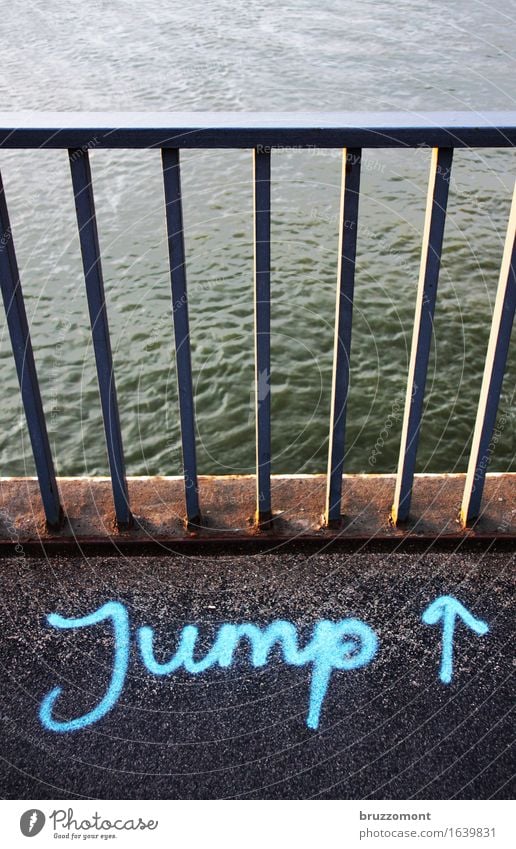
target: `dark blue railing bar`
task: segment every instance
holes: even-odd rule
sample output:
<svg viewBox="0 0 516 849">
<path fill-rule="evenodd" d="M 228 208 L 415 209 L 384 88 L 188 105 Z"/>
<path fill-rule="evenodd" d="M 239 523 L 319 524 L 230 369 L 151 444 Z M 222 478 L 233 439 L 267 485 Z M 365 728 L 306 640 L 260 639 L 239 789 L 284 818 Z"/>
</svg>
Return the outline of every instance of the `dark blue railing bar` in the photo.
<svg viewBox="0 0 516 849">
<path fill-rule="evenodd" d="M 11 148 L 146 148 L 154 147 L 195 148 L 256 148 L 260 146 L 342 148 L 360 147 L 381 148 L 426 146 L 431 147 L 512 147 L 516 145 L 516 112 L 487 111 L 422 113 L 405 111 L 401 112 L 340 112 L 214 113 L 210 112 L 134 113 L 100 112 L 84 113 L 0 113 L 0 146 Z"/>
<path fill-rule="evenodd" d="M 0 282 L 12 347 L 35 463 L 47 525 L 52 528 L 58 528 L 62 521 L 63 513 L 59 499 L 59 495 L 39 387 L 17 262 L 2 179 L 0 174 Z"/>
<path fill-rule="evenodd" d="M 347 148 L 343 152 L 338 268 L 331 408 L 325 515 L 326 524 L 331 527 L 339 524 L 341 515 L 342 474 L 344 465 L 347 401 L 349 389 L 351 338 L 356 254 L 360 179 L 362 152 L 360 148 Z"/>
<path fill-rule="evenodd" d="M 185 258 L 179 149 L 162 149 L 162 159 L 170 271 L 177 375 L 179 400 L 187 522 L 192 526 L 199 525 L 201 520 L 199 502 L 195 437 L 195 417 L 193 391 Z"/>
<path fill-rule="evenodd" d="M 461 509 L 461 518 L 463 526 L 469 524 L 479 516 L 486 472 L 493 449 L 493 436 L 516 308 L 516 184 L 515 184 L 494 310 L 479 402 Z"/>
<path fill-rule="evenodd" d="M 129 501 L 113 364 L 97 227 L 90 165 L 87 151 L 69 149 L 69 156 L 87 297 L 98 380 L 117 525 L 121 528 L 131 527 L 133 521 Z"/>
<path fill-rule="evenodd" d="M 361 160 L 362 148 L 433 148 L 403 426 L 392 516 L 395 523 L 406 520 L 409 514 L 429 358 L 453 151 L 457 148 L 516 148 L 516 111 L 417 112 L 233 113 L 189 112 L 159 113 L 0 113 L 0 148 L 68 149 L 69 155 L 117 523 L 121 527 L 132 525 L 128 494 L 88 153 L 92 149 L 161 149 L 162 157 L 173 311 L 187 520 L 191 527 L 201 523 L 196 460 L 195 429 L 179 156 L 180 148 L 222 149 L 245 148 L 254 151 L 254 268 L 257 522 L 265 527 L 271 520 L 270 265 L 271 152 L 276 148 L 338 148 L 344 150 L 330 430 L 325 513 L 326 524 L 336 527 L 340 521 L 345 446 Z M 47 523 L 57 527 L 62 515 L 3 189 L 0 182 L 1 245 L 0 266 L 2 292 Z M 515 199 L 512 207 L 461 511 L 464 526 L 479 515 L 485 475 L 493 445 L 493 435 L 515 311 Z"/>
<path fill-rule="evenodd" d="M 453 152 L 451 148 L 433 148 L 431 163 L 423 237 L 421 261 L 405 405 L 392 516 L 393 523 L 406 521 L 409 514 L 419 438 L 432 334 L 446 215 Z"/>
<path fill-rule="evenodd" d="M 271 250 L 270 246 L 271 172 L 271 156 L 269 151 L 262 151 L 255 149 L 253 154 L 254 172 L 254 305 L 255 327 L 255 400 L 256 422 L 256 493 L 257 501 L 256 518 L 258 523 L 268 523 L 271 518 L 271 422 L 270 319 L 271 315 L 270 294 L 270 268 Z"/>
</svg>

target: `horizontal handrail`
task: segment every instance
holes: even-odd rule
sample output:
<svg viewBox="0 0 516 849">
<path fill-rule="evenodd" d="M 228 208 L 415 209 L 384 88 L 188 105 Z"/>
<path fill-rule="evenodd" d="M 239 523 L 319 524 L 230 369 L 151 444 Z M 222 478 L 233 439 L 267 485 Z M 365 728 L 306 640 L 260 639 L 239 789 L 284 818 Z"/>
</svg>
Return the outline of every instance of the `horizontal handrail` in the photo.
<svg viewBox="0 0 516 849">
<path fill-rule="evenodd" d="M 417 112 L 227 113 L 198 112 L 148 113 L 135 112 L 123 113 L 30 112 L 0 113 L 0 148 L 42 148 L 55 149 L 89 147 L 102 148 L 147 148 L 158 147 L 201 148 L 310 147 L 333 148 L 351 147 L 382 148 L 411 147 L 511 147 L 516 145 L 516 111 L 487 111 L 483 112 Z"/>
<path fill-rule="evenodd" d="M 268 526 L 272 517 L 271 490 L 271 411 L 270 384 L 273 374 L 270 353 L 271 152 L 279 149 L 336 148 L 343 149 L 334 351 L 325 514 L 326 525 L 334 526 L 340 523 L 351 344 L 354 282 L 359 222 L 360 169 L 364 148 L 428 148 L 432 150 L 419 282 L 415 298 L 415 316 L 397 478 L 392 515 L 394 523 L 408 519 L 414 477 L 445 226 L 448 194 L 454 147 L 505 148 L 516 146 L 516 112 L 396 113 L 196 113 L 0 113 L 0 148 L 68 149 L 71 171 L 117 524 L 126 528 L 132 525 L 107 317 L 89 157 L 89 150 L 100 148 L 161 149 L 164 187 L 164 223 L 168 244 L 173 308 L 186 513 L 189 528 L 201 522 L 195 440 L 195 428 L 179 152 L 185 148 L 248 148 L 253 151 L 256 444 L 256 519 L 259 526 Z M 502 387 L 516 305 L 516 188 L 509 220 L 481 392 L 461 513 L 464 526 L 479 516 L 484 480 L 492 449 L 491 440 Z M 0 176 L 0 237 L 7 250 L 0 252 L 0 281 L 47 524 L 55 526 L 62 516 L 25 310 L 7 206 Z"/>
</svg>

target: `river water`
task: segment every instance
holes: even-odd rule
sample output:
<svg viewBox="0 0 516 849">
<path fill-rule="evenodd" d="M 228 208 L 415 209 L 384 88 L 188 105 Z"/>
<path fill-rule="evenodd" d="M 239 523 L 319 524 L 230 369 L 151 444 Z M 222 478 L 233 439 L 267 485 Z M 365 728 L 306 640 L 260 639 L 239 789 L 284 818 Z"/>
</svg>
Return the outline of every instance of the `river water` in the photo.
<svg viewBox="0 0 516 849">
<path fill-rule="evenodd" d="M 91 0 L 85 3 L 12 1 L 1 28 L 1 110 L 399 110 L 514 109 L 516 2 L 401 0 L 397 3 L 351 2 L 231 3 L 223 0 L 182 4 L 153 0 Z M 200 473 L 227 474 L 254 472 L 252 212 L 252 163 L 249 151 L 196 151 L 183 154 L 184 212 Z M 128 474 L 177 474 L 180 469 L 180 442 L 160 161 L 157 151 L 93 151 L 91 159 Z M 327 457 L 336 274 L 341 152 L 279 151 L 272 158 L 272 364 L 273 473 L 324 472 Z M 65 152 L 0 151 L 0 159 L 54 456 L 61 476 L 108 472 L 67 158 Z M 348 420 L 346 471 L 392 471 L 396 465 L 413 317 L 430 153 L 423 151 L 370 151 L 364 153 Z M 456 152 L 450 189 L 449 210 L 418 463 L 418 471 L 465 471 L 515 173 L 513 150 Z M 33 465 L 5 323 L 0 334 L 0 372 L 2 383 L 1 474 L 33 474 Z M 505 415 L 491 469 L 514 470 L 516 357 L 513 346 L 501 403 Z"/>
</svg>

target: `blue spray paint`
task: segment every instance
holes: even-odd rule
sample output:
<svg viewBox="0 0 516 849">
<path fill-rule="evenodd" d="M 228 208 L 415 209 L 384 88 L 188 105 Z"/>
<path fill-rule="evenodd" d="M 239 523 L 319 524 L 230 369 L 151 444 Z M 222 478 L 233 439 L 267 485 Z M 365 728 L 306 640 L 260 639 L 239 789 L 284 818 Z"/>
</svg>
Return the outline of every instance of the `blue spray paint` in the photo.
<svg viewBox="0 0 516 849">
<path fill-rule="evenodd" d="M 110 601 L 88 616 L 68 619 L 56 614 L 50 614 L 47 619 L 48 623 L 53 627 L 59 629 L 72 629 L 93 626 L 111 619 L 114 633 L 114 656 L 111 680 L 108 688 L 103 698 L 93 710 L 77 718 L 62 722 L 55 719 L 52 714 L 56 702 L 62 691 L 62 687 L 57 687 L 45 696 L 39 710 L 39 717 L 41 722 L 46 729 L 61 733 L 78 730 L 95 723 L 110 711 L 117 702 L 123 689 L 129 661 L 129 617 L 124 605 L 115 601 Z"/>
<path fill-rule="evenodd" d="M 453 643 L 456 618 L 460 617 L 469 628 L 479 635 L 485 635 L 489 630 L 488 625 L 483 621 L 474 617 L 458 600 L 451 596 L 442 596 L 429 605 L 423 613 L 422 620 L 425 624 L 432 625 L 442 621 L 443 626 L 442 649 L 440 672 L 440 680 L 446 684 L 451 683 L 453 676 Z"/>
<path fill-rule="evenodd" d="M 333 669 L 342 670 L 349 670 L 365 666 L 374 658 L 378 647 L 378 641 L 375 633 L 367 624 L 357 619 L 346 619 L 336 623 L 325 620 L 319 622 L 314 629 L 314 635 L 311 643 L 307 650 L 312 650 L 314 663 L 313 668 L 307 726 L 317 730 L 319 722 L 321 707 L 326 694 L 331 675 Z"/>
<path fill-rule="evenodd" d="M 139 646 L 143 662 L 149 671 L 157 675 L 167 675 L 183 666 L 189 673 L 196 674 L 217 664 L 224 669 L 231 666 L 236 648 L 241 639 L 247 639 L 251 647 L 251 662 L 255 668 L 266 664 L 269 652 L 275 643 L 281 643 L 284 661 L 291 665 L 303 665 L 306 661 L 304 653 L 299 652 L 297 642 L 297 630 L 293 624 L 279 620 L 272 623 L 264 630 L 250 623 L 234 624 L 225 624 L 221 626 L 211 649 L 201 661 L 193 660 L 193 654 L 198 636 L 198 629 L 193 626 L 186 626 L 183 630 L 176 653 L 167 663 L 161 664 L 156 661 L 153 653 L 154 631 L 149 627 L 140 628 L 138 634 Z"/>
<path fill-rule="evenodd" d="M 149 671 L 157 675 L 171 674 L 182 666 L 190 673 L 197 674 L 217 664 L 225 669 L 231 665 L 236 648 L 241 639 L 247 639 L 251 647 L 251 661 L 254 668 L 263 666 L 267 663 L 269 652 L 276 643 L 281 644 L 284 663 L 298 667 L 313 663 L 307 722 L 308 728 L 318 729 L 321 710 L 333 669 L 348 670 L 359 668 L 370 662 L 376 654 L 378 641 L 374 631 L 365 623 L 357 619 L 346 619 L 336 623 L 324 620 L 315 625 L 312 639 L 303 650 L 299 650 L 297 630 L 292 623 L 282 620 L 275 621 L 264 629 L 249 623 L 222 625 L 211 649 L 202 660 L 194 661 L 193 654 L 198 636 L 198 628 L 189 625 L 183 629 L 176 653 L 167 663 L 156 662 L 153 650 L 154 635 L 152 627 L 139 628 L 138 638 L 142 660 Z"/>
<path fill-rule="evenodd" d="M 326 620 L 319 621 L 314 627 L 311 641 L 303 648 L 299 649 L 297 628 L 288 621 L 278 620 L 263 628 L 250 623 L 221 625 L 211 648 L 203 658 L 196 660 L 194 654 L 199 632 L 197 627 L 189 624 L 182 629 L 175 653 L 167 663 L 160 663 L 154 658 L 154 631 L 150 626 L 141 627 L 137 634 L 137 641 L 143 662 L 149 672 L 157 676 L 170 675 L 182 667 L 191 674 L 196 675 L 216 665 L 222 668 L 229 668 L 233 662 L 236 649 L 241 640 L 246 640 L 250 647 L 250 661 L 255 668 L 265 666 L 273 646 L 280 645 L 285 664 L 299 667 L 312 663 L 312 671 L 307 722 L 309 728 L 318 729 L 321 711 L 333 670 L 350 670 L 365 666 L 374 658 L 379 644 L 375 633 L 367 624 L 357 619 L 345 619 L 336 623 Z M 66 721 L 57 721 L 53 715 L 53 709 L 63 689 L 59 686 L 46 695 L 40 707 L 39 718 L 46 729 L 62 733 L 81 729 L 98 721 L 115 706 L 123 690 L 129 662 L 129 616 L 123 604 L 112 600 L 90 615 L 81 618 L 67 619 L 55 614 L 48 615 L 48 624 L 59 629 L 86 628 L 111 619 L 114 633 L 114 657 L 112 674 L 109 686 L 103 698 L 94 709 L 79 717 Z"/>
</svg>

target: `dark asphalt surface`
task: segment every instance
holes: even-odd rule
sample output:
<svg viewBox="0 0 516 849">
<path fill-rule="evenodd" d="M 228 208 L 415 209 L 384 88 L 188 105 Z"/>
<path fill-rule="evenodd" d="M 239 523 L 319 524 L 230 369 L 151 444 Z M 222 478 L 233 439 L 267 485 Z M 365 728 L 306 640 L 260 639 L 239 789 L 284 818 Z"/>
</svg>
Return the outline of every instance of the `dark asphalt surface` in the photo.
<svg viewBox="0 0 516 849">
<path fill-rule="evenodd" d="M 100 557 L 67 559 L 3 558 L 0 563 L 2 593 L 0 718 L 1 726 L 0 793 L 5 798 L 367 798 L 509 798 L 513 794 L 514 736 L 512 682 L 514 629 L 511 605 L 514 594 L 514 554 L 506 553 L 427 554 L 352 553 L 263 555 L 224 557 Z M 363 669 L 333 672 L 317 733 L 305 727 L 311 668 L 286 666 L 275 649 L 267 666 L 253 670 L 244 644 L 230 669 L 213 668 L 195 677 L 183 670 L 161 680 L 146 672 L 134 649 L 124 690 L 117 706 L 96 725 L 64 736 L 43 730 L 37 715 L 42 698 L 57 685 L 64 687 L 60 705 L 72 717 L 90 710 L 104 694 L 112 666 L 113 647 L 110 629 L 102 625 L 74 631 L 57 631 L 46 624 L 47 613 L 83 617 L 111 599 L 123 601 L 130 613 L 132 629 L 149 623 L 157 630 L 164 657 L 173 651 L 175 637 L 186 623 L 198 624 L 206 650 L 221 622 L 251 622 L 264 625 L 277 618 L 292 620 L 305 640 L 319 619 L 361 618 L 378 634 L 380 648 L 373 662 Z M 484 638 L 459 625 L 455 642 L 455 678 L 448 687 L 438 681 L 442 628 L 423 625 L 420 616 L 429 603 L 443 594 L 452 594 L 491 628 Z"/>
</svg>

